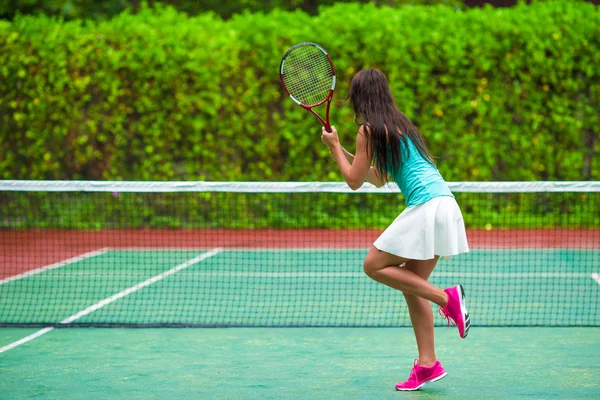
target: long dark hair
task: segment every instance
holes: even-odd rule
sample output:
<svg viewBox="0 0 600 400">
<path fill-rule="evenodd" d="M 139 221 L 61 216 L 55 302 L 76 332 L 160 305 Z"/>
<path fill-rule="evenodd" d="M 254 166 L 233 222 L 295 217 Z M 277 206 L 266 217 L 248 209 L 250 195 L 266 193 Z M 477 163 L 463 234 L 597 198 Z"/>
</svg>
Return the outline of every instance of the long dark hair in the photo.
<svg viewBox="0 0 600 400">
<path fill-rule="evenodd" d="M 353 78 L 346 100 L 350 101 L 355 114 L 355 121 L 358 126 L 363 125 L 363 130 L 367 143 L 367 151 L 372 154 L 376 166 L 386 183 L 388 179 L 388 173 L 394 177 L 402 163 L 400 142 L 409 155 L 408 138 L 410 138 L 423 158 L 433 164 L 433 158 L 426 146 L 424 137 L 416 127 L 396 105 L 386 77 L 382 72 L 374 69 L 366 69 L 358 72 Z"/>
</svg>

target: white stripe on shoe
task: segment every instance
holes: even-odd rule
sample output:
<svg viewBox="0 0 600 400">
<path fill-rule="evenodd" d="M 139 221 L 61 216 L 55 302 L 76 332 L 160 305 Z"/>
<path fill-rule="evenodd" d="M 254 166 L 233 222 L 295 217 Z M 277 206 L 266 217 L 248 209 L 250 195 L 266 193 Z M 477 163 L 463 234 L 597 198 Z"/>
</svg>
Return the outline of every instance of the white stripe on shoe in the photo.
<svg viewBox="0 0 600 400">
<path fill-rule="evenodd" d="M 460 307 L 463 318 L 463 334 L 462 338 L 466 338 L 467 337 L 470 326 L 470 317 L 466 307 L 466 295 L 463 286 L 461 285 L 463 284 L 459 285 L 459 292 Z"/>
</svg>

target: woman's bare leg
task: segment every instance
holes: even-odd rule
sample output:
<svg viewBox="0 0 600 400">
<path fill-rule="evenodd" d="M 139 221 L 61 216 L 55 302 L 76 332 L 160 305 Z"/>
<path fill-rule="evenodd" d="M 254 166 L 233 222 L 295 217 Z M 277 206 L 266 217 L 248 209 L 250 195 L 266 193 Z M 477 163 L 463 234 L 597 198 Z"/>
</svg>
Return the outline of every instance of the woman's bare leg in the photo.
<svg viewBox="0 0 600 400">
<path fill-rule="evenodd" d="M 427 367 L 433 365 L 437 359 L 434 344 L 434 325 L 432 309 L 428 300 L 408 293 L 403 293 L 409 309 L 409 312 L 417 344 L 419 356 L 419 365 Z M 407 262 L 405 268 L 411 271 L 426 280 L 427 280 L 435 267 L 439 258 L 437 255 L 434 259 L 428 260 L 412 260 Z"/>
<path fill-rule="evenodd" d="M 423 298 L 443 307 L 447 302 L 447 295 L 442 289 L 438 288 L 416 273 L 407 268 L 398 267 L 407 262 L 411 261 L 380 250 L 372 246 L 364 261 L 364 270 L 367 275 L 376 281 L 406 293 Z"/>
<path fill-rule="evenodd" d="M 372 246 L 364 262 L 364 270 L 372 279 L 403 292 L 408 308 L 417 344 L 419 355 L 419 365 L 427 367 L 432 365 L 437 361 L 434 345 L 434 339 L 433 314 L 429 301 L 444 307 L 448 299 L 446 293 L 441 289 L 431 284 L 427 280 L 435 267 L 439 258 L 437 256 L 430 260 L 409 260 L 379 250 Z M 403 263 L 405 267 L 400 267 Z"/>
</svg>

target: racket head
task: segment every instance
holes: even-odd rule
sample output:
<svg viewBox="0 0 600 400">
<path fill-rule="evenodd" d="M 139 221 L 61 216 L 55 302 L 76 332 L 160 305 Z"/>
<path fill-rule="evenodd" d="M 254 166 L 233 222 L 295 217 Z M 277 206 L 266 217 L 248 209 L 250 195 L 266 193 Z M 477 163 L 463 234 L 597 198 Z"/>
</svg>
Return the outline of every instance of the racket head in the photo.
<svg viewBox="0 0 600 400">
<path fill-rule="evenodd" d="M 296 103 L 306 108 L 315 107 L 331 99 L 335 88 L 336 80 L 336 75 L 334 66 L 330 56 L 325 49 L 316 43 L 309 42 L 305 42 L 296 45 L 289 49 L 284 55 L 280 64 L 280 79 L 285 90 L 292 100 Z"/>
</svg>

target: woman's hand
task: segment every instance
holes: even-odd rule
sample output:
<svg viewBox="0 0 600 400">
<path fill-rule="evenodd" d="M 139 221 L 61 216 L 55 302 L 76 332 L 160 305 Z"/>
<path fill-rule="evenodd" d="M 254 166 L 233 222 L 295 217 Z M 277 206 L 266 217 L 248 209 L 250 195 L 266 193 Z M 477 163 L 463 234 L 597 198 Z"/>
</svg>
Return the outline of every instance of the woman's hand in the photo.
<svg viewBox="0 0 600 400">
<path fill-rule="evenodd" d="M 332 150 L 340 145 L 338 134 L 338 133 L 334 126 L 331 126 L 331 132 L 327 132 L 324 126 L 322 129 L 322 136 L 321 138 L 324 144 L 332 151 Z"/>
</svg>

